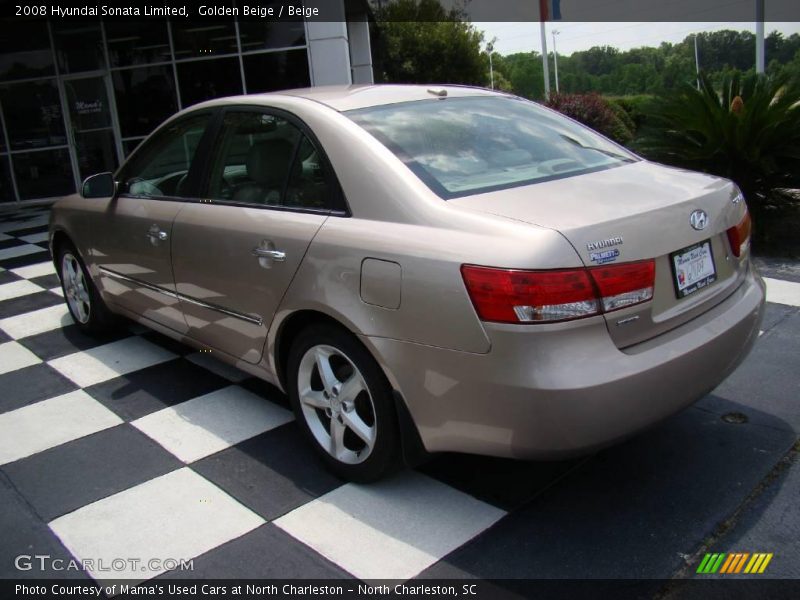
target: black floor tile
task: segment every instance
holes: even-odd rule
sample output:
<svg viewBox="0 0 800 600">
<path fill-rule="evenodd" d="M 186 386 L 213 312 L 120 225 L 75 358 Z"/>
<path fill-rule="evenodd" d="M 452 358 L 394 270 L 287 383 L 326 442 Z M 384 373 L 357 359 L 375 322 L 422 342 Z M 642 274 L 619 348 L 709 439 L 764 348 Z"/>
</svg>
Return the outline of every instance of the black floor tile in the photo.
<svg viewBox="0 0 800 600">
<path fill-rule="evenodd" d="M 4 268 L 8 270 L 51 260 L 49 251 L 43 251 L 41 252 L 36 252 L 26 255 L 7 259 L 0 261 L 0 267 Z"/>
<path fill-rule="evenodd" d="M 0 271 L 0 284 L 10 283 L 22 279 L 24 279 L 9 271 Z"/>
<path fill-rule="evenodd" d="M 45 289 L 60 288 L 61 284 L 60 280 L 56 274 L 51 274 L 30 279 L 31 282 Z"/>
<path fill-rule="evenodd" d="M 0 375 L 0 413 L 8 412 L 39 401 L 65 394 L 78 389 L 78 386 L 45 363 L 30 366 Z"/>
<path fill-rule="evenodd" d="M 88 580 L 88 576 L 81 571 L 71 570 L 63 568 L 72 558 L 70 554 L 39 516 L 34 513 L 30 506 L 13 487 L 0 468 L 0 541 L 0 579 L 79 579 Z M 17 569 L 14 563 L 19 555 L 34 556 L 49 556 L 43 571 L 38 560 L 33 558 L 30 563 L 31 568 Z M 51 566 L 56 559 L 61 560 L 58 564 L 63 570 L 54 571 Z M 24 561 L 21 566 L 26 567 L 28 563 Z"/>
<path fill-rule="evenodd" d="M 214 549 L 194 559 L 192 571 L 172 571 L 159 576 L 156 581 L 164 579 L 279 579 L 283 580 L 302 579 L 352 579 L 351 575 L 341 569 L 308 547 L 273 525 L 268 523 L 240 537 Z"/>
<path fill-rule="evenodd" d="M 13 462 L 3 469 L 16 488 L 47 522 L 60 516 L 96 501 L 182 467 L 183 463 L 159 445 L 130 425 L 122 424 Z"/>
<path fill-rule="evenodd" d="M 238 444 L 232 447 L 192 464 L 193 469 L 211 481 L 267 520 L 272 520 L 342 485 L 341 481 L 328 471 L 301 434 L 295 423 L 290 423 Z"/>
<path fill-rule="evenodd" d="M 122 328 L 102 334 L 85 334 L 75 323 L 64 327 L 21 339 L 19 342 L 45 361 L 50 360 L 76 352 L 86 350 L 132 336 L 128 330 Z"/>
<path fill-rule="evenodd" d="M 134 420 L 156 411 L 217 390 L 230 385 L 229 381 L 210 372 L 182 358 L 178 358 L 131 373 L 88 387 L 85 391 L 126 421 Z"/>
<path fill-rule="evenodd" d="M 2 319 L 14 316 L 63 303 L 64 299 L 56 295 L 46 291 L 42 291 L 15 298 L 0 301 L 0 319 Z"/>
</svg>

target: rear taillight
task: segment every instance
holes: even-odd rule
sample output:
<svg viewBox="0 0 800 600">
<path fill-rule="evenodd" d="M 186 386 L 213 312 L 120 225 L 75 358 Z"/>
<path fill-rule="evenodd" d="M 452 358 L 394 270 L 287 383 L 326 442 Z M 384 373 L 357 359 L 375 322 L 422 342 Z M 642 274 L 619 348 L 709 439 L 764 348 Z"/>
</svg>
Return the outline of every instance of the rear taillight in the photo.
<svg viewBox="0 0 800 600">
<path fill-rule="evenodd" d="M 461 270 L 468 293 L 481 320 L 508 323 L 538 323 L 571 320 L 608 312 L 650 300 L 653 294 L 655 267 L 654 260 L 590 268 L 536 271 L 503 269 L 470 265 L 462 265 Z"/>
<path fill-rule="evenodd" d="M 740 257 L 746 250 L 749 244 L 752 227 L 752 222 L 748 211 L 737 225 L 728 229 L 727 234 L 731 249 L 735 257 Z"/>
</svg>

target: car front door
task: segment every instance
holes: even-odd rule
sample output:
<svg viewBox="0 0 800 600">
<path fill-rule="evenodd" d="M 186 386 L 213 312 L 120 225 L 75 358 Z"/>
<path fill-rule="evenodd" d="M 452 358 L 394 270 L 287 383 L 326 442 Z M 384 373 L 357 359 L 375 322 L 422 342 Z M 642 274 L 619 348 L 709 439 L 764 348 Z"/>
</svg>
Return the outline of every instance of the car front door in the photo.
<svg viewBox="0 0 800 600">
<path fill-rule="evenodd" d="M 143 317 L 182 333 L 188 329 L 177 299 L 171 264 L 172 226 L 177 214 L 195 194 L 198 146 L 213 117 L 213 113 L 206 111 L 185 116 L 164 127 L 139 147 L 117 175 L 119 191 L 109 202 L 97 223 L 99 243 L 93 259 L 99 270 L 100 284 L 108 301 Z"/>
<path fill-rule="evenodd" d="M 332 183 L 330 170 L 305 128 L 287 114 L 251 108 L 229 108 L 223 115 L 221 129 L 213 144 L 203 201 L 185 206 L 174 222 L 172 247 L 175 282 L 191 337 L 241 360 L 255 364 L 260 360 L 270 323 L 313 238 L 335 206 L 338 187 Z"/>
</svg>

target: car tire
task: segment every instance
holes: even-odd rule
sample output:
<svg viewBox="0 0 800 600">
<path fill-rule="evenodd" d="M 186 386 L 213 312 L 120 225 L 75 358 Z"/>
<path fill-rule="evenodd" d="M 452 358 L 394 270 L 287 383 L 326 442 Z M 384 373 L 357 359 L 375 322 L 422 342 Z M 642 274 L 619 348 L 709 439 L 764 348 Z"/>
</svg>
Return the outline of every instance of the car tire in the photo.
<svg viewBox="0 0 800 600">
<path fill-rule="evenodd" d="M 117 319 L 104 303 L 83 262 L 74 246 L 68 242 L 64 242 L 57 248 L 56 267 L 67 307 L 74 322 L 84 332 L 92 334 L 99 334 L 107 332 L 115 327 L 117 323 Z"/>
<path fill-rule="evenodd" d="M 287 364 L 287 386 L 292 407 L 302 430 L 330 469 L 343 479 L 359 482 L 371 482 L 384 477 L 394 471 L 400 463 L 400 439 L 391 386 L 376 361 L 354 336 L 341 328 L 326 324 L 322 324 L 303 330 L 294 340 L 289 352 Z"/>
</svg>

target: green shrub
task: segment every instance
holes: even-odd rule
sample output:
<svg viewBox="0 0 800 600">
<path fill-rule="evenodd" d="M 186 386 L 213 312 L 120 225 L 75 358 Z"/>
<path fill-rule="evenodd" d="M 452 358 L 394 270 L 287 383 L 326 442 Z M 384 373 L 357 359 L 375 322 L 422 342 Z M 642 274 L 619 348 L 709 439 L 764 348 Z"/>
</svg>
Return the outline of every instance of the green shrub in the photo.
<svg viewBox="0 0 800 600">
<path fill-rule="evenodd" d="M 797 83 L 784 77 L 752 76 L 742 80 L 736 73 L 725 78 L 718 93 L 707 76 L 701 74 L 699 90 L 688 84 L 672 95 L 653 102 L 648 118 L 648 126 L 633 147 L 645 157 L 672 165 L 701 171 L 733 179 L 743 191 L 751 208 L 759 209 L 765 205 L 789 197 L 780 190 L 800 188 L 800 88 Z"/>
<path fill-rule="evenodd" d="M 583 94 L 577 94 L 555 93 L 550 95 L 545 104 L 550 107 L 592 128 L 620 144 L 628 144 L 633 138 L 633 133 L 625 124 L 608 102 L 597 93 Z"/>
</svg>

